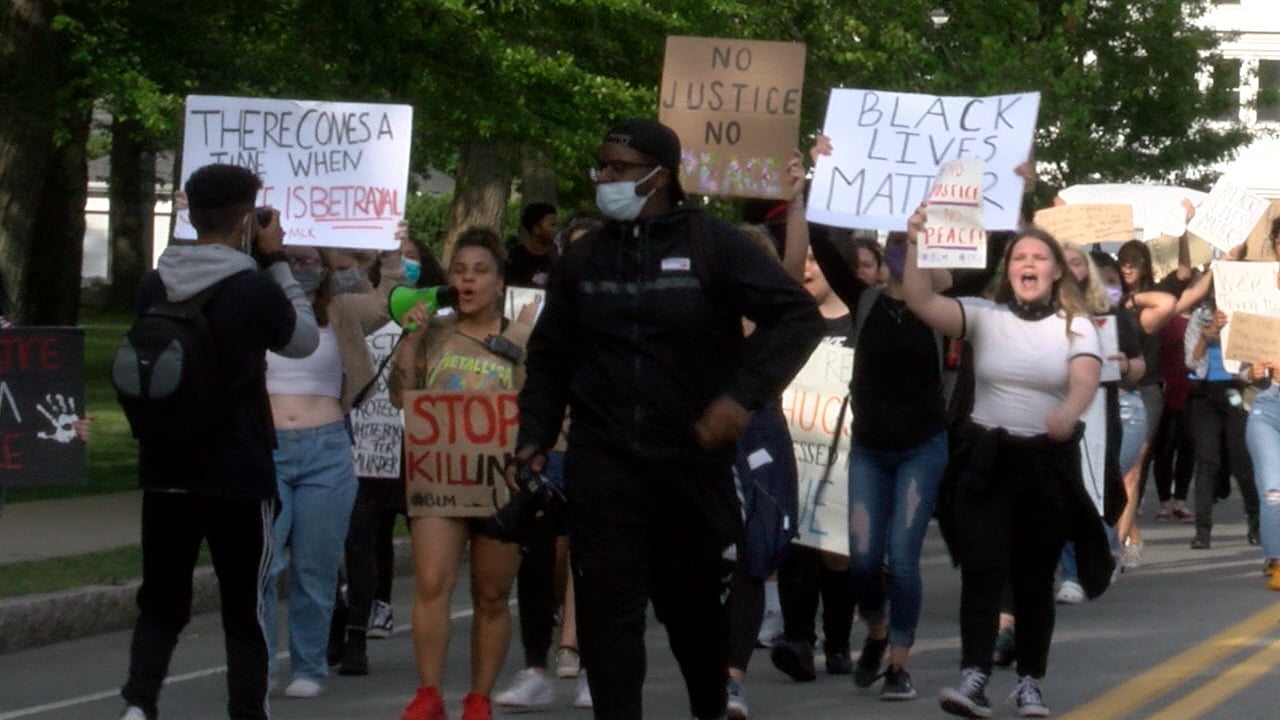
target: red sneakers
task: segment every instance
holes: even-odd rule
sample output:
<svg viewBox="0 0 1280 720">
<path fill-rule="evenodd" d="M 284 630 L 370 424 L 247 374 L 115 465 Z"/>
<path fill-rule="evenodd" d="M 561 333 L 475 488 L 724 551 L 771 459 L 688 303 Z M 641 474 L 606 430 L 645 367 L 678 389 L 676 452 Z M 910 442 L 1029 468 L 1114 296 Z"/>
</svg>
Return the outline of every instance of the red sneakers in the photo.
<svg viewBox="0 0 1280 720">
<path fill-rule="evenodd" d="M 414 698 L 405 709 L 400 720 L 447 720 L 445 715 L 443 699 L 437 687 L 420 687 Z"/>
<path fill-rule="evenodd" d="M 489 699 L 482 695 L 475 693 L 470 693 L 464 698 L 462 720 L 492 720 L 493 716 Z"/>
</svg>

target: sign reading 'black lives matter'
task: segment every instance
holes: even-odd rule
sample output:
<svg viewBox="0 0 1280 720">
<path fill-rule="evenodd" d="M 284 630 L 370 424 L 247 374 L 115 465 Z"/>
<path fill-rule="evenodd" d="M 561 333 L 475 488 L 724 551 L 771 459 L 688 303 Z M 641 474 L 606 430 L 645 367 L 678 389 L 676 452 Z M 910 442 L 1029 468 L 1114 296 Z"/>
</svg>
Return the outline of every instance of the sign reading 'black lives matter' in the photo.
<svg viewBox="0 0 1280 720">
<path fill-rule="evenodd" d="M 24 486 L 79 485 L 85 483 L 85 447 L 76 436 L 75 425 L 83 416 L 83 332 L 80 328 L 47 327 L 28 327 L 0 331 L 0 487 Z"/>
</svg>

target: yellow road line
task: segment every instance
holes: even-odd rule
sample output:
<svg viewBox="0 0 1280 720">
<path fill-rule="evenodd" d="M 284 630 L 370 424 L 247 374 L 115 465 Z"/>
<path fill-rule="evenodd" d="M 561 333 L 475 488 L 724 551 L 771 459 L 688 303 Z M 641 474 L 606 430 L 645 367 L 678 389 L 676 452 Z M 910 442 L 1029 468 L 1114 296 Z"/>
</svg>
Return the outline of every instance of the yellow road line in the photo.
<svg viewBox="0 0 1280 720">
<path fill-rule="evenodd" d="M 1203 672 L 1207 668 L 1218 664 L 1262 637 L 1267 637 L 1280 626 L 1280 604 L 1274 604 L 1160 664 L 1149 669 L 1062 716 L 1062 720 L 1119 720 L 1129 715 Z"/>
<path fill-rule="evenodd" d="M 1280 663 L 1280 639 L 1227 670 L 1195 691 L 1179 699 L 1169 707 L 1152 716 L 1149 720 L 1194 720 L 1258 680 Z"/>
</svg>

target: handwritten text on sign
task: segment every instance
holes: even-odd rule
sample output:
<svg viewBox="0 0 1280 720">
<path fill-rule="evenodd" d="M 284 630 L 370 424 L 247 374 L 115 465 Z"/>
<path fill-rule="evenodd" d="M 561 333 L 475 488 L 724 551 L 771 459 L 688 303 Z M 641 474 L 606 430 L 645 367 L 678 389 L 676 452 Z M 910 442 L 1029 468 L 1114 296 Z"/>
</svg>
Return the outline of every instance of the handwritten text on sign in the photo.
<svg viewBox="0 0 1280 720">
<path fill-rule="evenodd" d="M 357 475 L 361 477 L 397 479 L 400 474 L 403 425 L 401 411 L 390 404 L 385 372 L 377 379 L 366 400 L 358 407 L 352 409 L 351 418 L 354 441 L 353 452 Z M 376 369 L 391 353 L 401 335 L 400 327 L 394 323 L 388 324 L 366 337 Z"/>
<path fill-rule="evenodd" d="M 1258 363 L 1268 362 L 1280 363 L 1280 317 L 1272 317 L 1242 312 L 1233 313 L 1230 323 L 1232 327 L 1230 344 L 1226 351 L 1226 358 L 1243 362 Z"/>
<path fill-rule="evenodd" d="M 503 470 L 512 452 L 518 427 L 516 392 L 454 392 L 420 391 L 405 394 L 405 472 L 408 508 L 417 514 L 456 517 L 487 517 L 508 499 Z"/>
<path fill-rule="evenodd" d="M 1040 94 L 1034 93 L 978 98 L 952 97 L 847 89 L 832 90 L 823 131 L 831 141 L 833 153 L 819 158 L 814 173 L 807 214 L 811 221 L 841 227 L 905 231 L 907 219 L 924 200 L 942 164 L 960 158 L 978 158 L 985 162 L 982 188 L 987 229 L 1016 229 L 1024 182 L 1014 171 L 1028 156 L 1034 132 Z"/>
<path fill-rule="evenodd" d="M 1277 286 L 1277 272 L 1280 268 L 1280 264 L 1273 262 L 1219 262 L 1213 263 L 1215 301 L 1218 308 L 1227 313 L 1230 319 L 1237 311 L 1280 318 L 1280 290 Z M 1225 355 L 1224 366 L 1230 372 L 1239 372 L 1239 362 L 1231 358 L 1232 322 L 1228 323 L 1220 332 Z"/>
<path fill-rule="evenodd" d="M 1040 210 L 1034 215 L 1035 224 L 1048 232 L 1061 243 L 1074 243 L 1084 245 L 1099 243 L 1121 243 L 1134 238 L 1134 211 L 1130 204 L 1067 204 Z"/>
<path fill-rule="evenodd" d="M 784 168 L 798 140 L 806 45 L 798 43 L 754 41 L 672 36 L 667 39 L 658 119 L 676 132 L 682 143 L 681 185 L 686 191 L 700 194 L 771 198 L 783 197 L 786 187 Z"/>
<path fill-rule="evenodd" d="M 850 426 L 852 421 L 851 411 L 846 411 L 843 425 L 839 429 L 839 440 L 833 457 L 831 452 L 832 440 L 837 434 L 838 417 L 852 372 L 853 352 L 850 348 L 825 343 L 818 346 L 804 367 L 783 394 L 781 404 L 794 443 L 799 481 L 799 536 L 796 543 L 848 556 L 848 524 L 847 493 Z"/>
<path fill-rule="evenodd" d="M 76 438 L 74 424 L 83 417 L 83 331 L 77 328 L 27 327 L 0 331 L 0 486 L 57 485 L 80 485 L 85 483 L 85 445 Z"/>
<path fill-rule="evenodd" d="M 918 265 L 925 268 L 985 268 L 987 239 L 983 224 L 982 190 L 983 160 L 963 158 L 944 164 L 930 189 L 926 206 L 927 221 L 920 241 Z"/>
<path fill-rule="evenodd" d="M 1188 225 L 1188 231 L 1204 239 L 1224 252 L 1246 241 L 1256 225 L 1268 208 L 1269 202 L 1224 177 L 1218 180 L 1208 197 L 1197 209 L 1195 216 Z"/>
<path fill-rule="evenodd" d="M 261 177 L 264 185 L 258 203 L 279 209 L 287 243 L 393 250 L 396 225 L 404 216 L 412 124 L 412 106 L 257 99 L 195 95 L 187 97 L 183 152 L 183 184 L 197 168 L 214 162 L 248 167 Z M 194 231 L 184 213 L 174 230 L 177 237 L 194 238 Z"/>
</svg>

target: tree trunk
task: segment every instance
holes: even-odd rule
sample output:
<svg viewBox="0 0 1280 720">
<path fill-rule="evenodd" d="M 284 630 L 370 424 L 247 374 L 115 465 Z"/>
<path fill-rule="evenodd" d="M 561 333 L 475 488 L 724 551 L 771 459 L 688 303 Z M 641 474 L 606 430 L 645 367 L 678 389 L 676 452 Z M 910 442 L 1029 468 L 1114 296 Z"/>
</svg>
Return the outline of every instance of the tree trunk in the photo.
<svg viewBox="0 0 1280 720">
<path fill-rule="evenodd" d="M 28 273 L 40 281 L 27 284 L 23 296 L 26 323 L 45 325 L 75 325 L 78 320 L 88 178 L 87 144 L 92 120 L 91 102 L 77 97 L 78 107 L 64 109 L 63 141 L 56 145 L 44 181 L 32 231 L 33 240 L 28 253 Z"/>
<path fill-rule="evenodd" d="M 520 184 L 521 200 L 524 205 L 536 202 L 543 202 L 555 205 L 557 194 L 557 176 L 550 158 L 542 148 L 531 146 L 523 146 L 521 154 L 521 180 Z"/>
<path fill-rule="evenodd" d="M 49 165 L 57 112 L 56 97 L 59 46 L 49 23 L 55 11 L 53 0 L 12 0 L 0 10 L 0 107 L 6 108 L 0 127 L 0 277 L 6 314 L 16 322 L 28 321 L 28 310 L 24 302 L 28 279 L 32 277 L 27 260 L 44 179 Z"/>
<path fill-rule="evenodd" d="M 490 143 L 477 143 L 464 148 L 458 170 L 442 261 L 447 263 L 458 235 L 465 229 L 472 226 L 488 226 L 501 235 L 506 207 L 511 191 L 514 154 L 508 146 Z"/>
<path fill-rule="evenodd" d="M 155 188 L 155 157 L 141 140 L 142 128 L 136 121 L 123 121 L 115 119 L 112 125 L 112 141 L 110 155 L 109 276 L 110 280 L 107 307 L 121 312 L 133 309 L 138 287 L 143 275 L 149 267 L 153 249 Z"/>
</svg>

